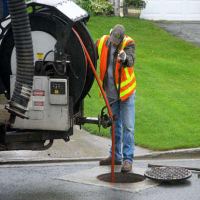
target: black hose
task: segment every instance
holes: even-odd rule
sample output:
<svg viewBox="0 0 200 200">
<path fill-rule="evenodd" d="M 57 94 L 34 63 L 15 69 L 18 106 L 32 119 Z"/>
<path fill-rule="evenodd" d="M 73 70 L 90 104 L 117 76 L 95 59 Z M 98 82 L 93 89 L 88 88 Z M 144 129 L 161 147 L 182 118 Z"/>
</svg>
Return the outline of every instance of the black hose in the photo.
<svg viewBox="0 0 200 200">
<path fill-rule="evenodd" d="M 27 107 L 31 93 L 32 89 L 34 72 L 34 68 L 33 47 L 31 33 L 30 23 L 27 11 L 26 1 L 24 0 L 7 0 L 8 7 L 10 14 L 13 33 L 14 40 L 16 49 L 17 65 L 17 73 L 16 78 L 15 87 L 10 103 L 10 108 L 11 108 L 23 114 L 26 112 Z"/>
<path fill-rule="evenodd" d="M 3 1 L 0 0 L 0 19 L 4 18 L 3 17 L 4 12 L 3 5 L 4 7 L 3 2 Z"/>
</svg>

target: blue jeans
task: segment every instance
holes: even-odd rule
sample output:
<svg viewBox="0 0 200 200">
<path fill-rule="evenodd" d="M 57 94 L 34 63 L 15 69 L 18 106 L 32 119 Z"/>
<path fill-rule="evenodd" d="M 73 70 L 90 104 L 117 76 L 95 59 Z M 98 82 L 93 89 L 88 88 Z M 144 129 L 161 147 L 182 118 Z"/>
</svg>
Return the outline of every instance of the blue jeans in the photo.
<svg viewBox="0 0 200 200">
<path fill-rule="evenodd" d="M 116 101 L 113 105 L 112 103 L 111 110 L 113 115 L 117 115 L 118 119 L 118 120 L 114 122 L 115 132 L 115 158 L 116 160 L 120 160 L 127 161 L 131 163 L 133 162 L 134 152 L 134 137 L 135 117 L 135 91 L 129 98 L 123 101 Z M 114 100 L 115 99 L 108 98 L 109 103 L 113 102 Z M 112 148 L 111 146 L 110 153 L 110 157 L 112 157 Z M 122 134 L 123 136 L 123 149 L 122 146 Z M 112 129 L 111 132 L 112 134 Z"/>
</svg>

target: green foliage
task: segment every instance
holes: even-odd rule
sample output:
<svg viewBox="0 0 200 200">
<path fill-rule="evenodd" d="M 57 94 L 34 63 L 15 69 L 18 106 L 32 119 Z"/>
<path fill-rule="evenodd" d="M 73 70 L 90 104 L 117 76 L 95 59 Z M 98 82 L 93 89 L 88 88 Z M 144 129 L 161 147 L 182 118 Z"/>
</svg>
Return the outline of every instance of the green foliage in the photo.
<svg viewBox="0 0 200 200">
<path fill-rule="evenodd" d="M 109 14 L 114 11 L 112 10 L 114 9 L 113 6 L 109 1 L 105 0 L 93 0 L 92 2 L 91 0 L 92 8 L 92 9 L 95 14 Z"/>
<path fill-rule="evenodd" d="M 91 0 L 77 0 L 76 3 L 78 5 L 89 13 L 92 14 L 93 14 L 91 3 Z"/>
<path fill-rule="evenodd" d="M 143 0 L 125 0 L 125 1 L 128 6 L 131 5 L 139 8 L 143 8 L 142 9 L 146 7 L 146 2 Z"/>
<path fill-rule="evenodd" d="M 87 24 L 89 30 L 93 37 L 94 41 L 103 35 L 108 34 L 110 29 L 116 24 L 123 24 L 126 29 L 126 34 L 134 39 L 136 43 L 136 58 L 135 70 L 137 85 L 136 102 L 135 143 L 140 146 L 156 150 L 166 150 L 184 148 L 200 147 L 200 68 L 200 48 L 189 44 L 185 41 L 174 37 L 153 23 L 149 21 L 132 18 L 126 18 L 99 16 L 92 16 Z M 105 105 L 103 98 L 99 98 L 97 82 L 95 81 L 90 92 L 91 98 L 85 97 L 85 116 L 92 117 L 97 117 L 101 112 L 101 108 Z M 86 125 L 83 127 L 92 133 L 107 137 L 111 136 L 109 130 L 101 128 L 100 134 L 96 125 Z"/>
<path fill-rule="evenodd" d="M 91 14 L 100 15 L 106 15 L 112 13 L 114 9 L 112 4 L 109 1 L 105 0 L 77 0 L 76 3 L 85 10 L 89 13 Z"/>
</svg>

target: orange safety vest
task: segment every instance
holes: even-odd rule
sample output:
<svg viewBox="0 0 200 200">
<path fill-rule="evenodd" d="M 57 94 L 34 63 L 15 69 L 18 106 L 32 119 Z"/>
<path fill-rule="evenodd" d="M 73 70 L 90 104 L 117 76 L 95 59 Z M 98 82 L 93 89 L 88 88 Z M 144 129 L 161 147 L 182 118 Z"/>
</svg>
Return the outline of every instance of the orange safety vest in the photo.
<svg viewBox="0 0 200 200">
<path fill-rule="evenodd" d="M 136 80 L 134 72 L 133 66 L 131 67 L 122 67 L 121 70 L 121 75 L 120 94 L 120 99 L 123 101 L 129 97 L 133 94 L 136 88 Z M 107 62 L 108 52 L 108 48 L 106 45 L 106 43 L 108 39 L 110 36 L 108 35 L 104 35 L 103 37 L 98 40 L 97 46 L 98 50 L 98 54 L 100 61 L 100 80 L 102 85 L 103 83 L 104 78 L 107 70 Z M 119 72 L 120 64 L 117 60 L 115 68 L 115 80 L 117 91 L 119 87 Z M 134 40 L 127 36 L 126 36 L 123 41 L 121 46 L 121 50 L 125 49 L 128 43 L 133 42 L 135 43 Z"/>
</svg>

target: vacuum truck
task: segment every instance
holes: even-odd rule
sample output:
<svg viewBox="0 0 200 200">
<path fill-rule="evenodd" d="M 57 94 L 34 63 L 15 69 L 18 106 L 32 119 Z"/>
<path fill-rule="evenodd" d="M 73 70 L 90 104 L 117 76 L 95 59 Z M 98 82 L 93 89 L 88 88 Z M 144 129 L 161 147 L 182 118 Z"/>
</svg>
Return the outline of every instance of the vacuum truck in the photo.
<svg viewBox="0 0 200 200">
<path fill-rule="evenodd" d="M 81 125 L 85 123 L 91 123 L 101 125 L 105 127 L 111 126 L 112 121 L 103 111 L 101 116 L 94 119 L 83 116 L 84 99 L 91 89 L 94 79 L 91 63 L 96 70 L 97 62 L 93 40 L 86 26 L 86 24 L 90 17 L 88 13 L 70 0 L 34 0 L 27 3 L 23 0 L 0 0 L 0 82 L 1 94 L 5 95 L 9 103 L 5 108 L 10 113 L 10 117 L 8 121 L 0 123 L 0 150 L 44 150 L 50 148 L 54 139 L 63 139 L 68 142 L 70 137 L 73 133 L 73 128 L 76 124 Z M 89 62 L 85 53 L 89 54 L 92 63 Z"/>
</svg>

